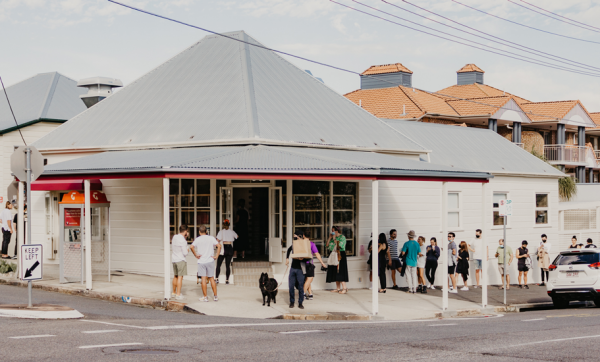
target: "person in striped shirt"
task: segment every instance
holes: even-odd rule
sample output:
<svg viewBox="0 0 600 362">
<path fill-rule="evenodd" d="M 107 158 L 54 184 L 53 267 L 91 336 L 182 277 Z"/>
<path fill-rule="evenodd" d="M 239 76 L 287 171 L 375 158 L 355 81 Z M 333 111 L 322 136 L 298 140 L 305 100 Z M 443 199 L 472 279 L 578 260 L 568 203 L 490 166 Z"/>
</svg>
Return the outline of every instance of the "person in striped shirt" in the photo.
<svg viewBox="0 0 600 362">
<path fill-rule="evenodd" d="M 396 283 L 396 279 L 395 274 L 397 270 L 400 274 L 402 266 L 399 256 L 399 250 L 397 236 L 397 232 L 395 229 L 391 229 L 389 234 L 390 236 L 388 240 L 388 245 L 389 245 L 387 254 L 388 264 L 388 269 L 391 270 L 391 274 L 393 283 L 392 289 L 399 289 Z"/>
</svg>

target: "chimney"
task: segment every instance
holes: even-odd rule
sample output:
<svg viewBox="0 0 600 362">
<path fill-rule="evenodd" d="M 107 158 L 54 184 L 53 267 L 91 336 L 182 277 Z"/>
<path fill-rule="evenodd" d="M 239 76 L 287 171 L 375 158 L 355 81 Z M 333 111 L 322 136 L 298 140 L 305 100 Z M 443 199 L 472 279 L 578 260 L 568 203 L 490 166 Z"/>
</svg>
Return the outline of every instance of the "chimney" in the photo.
<svg viewBox="0 0 600 362">
<path fill-rule="evenodd" d="M 467 64 L 463 67 L 457 71 L 457 85 L 464 85 L 477 83 L 480 84 L 484 84 L 484 71 L 478 67 L 474 64 Z"/>
<path fill-rule="evenodd" d="M 394 63 L 396 64 L 391 64 L 372 66 L 361 74 L 361 89 L 368 89 L 389 88 L 399 86 L 412 87 L 412 71 L 405 67 L 400 63 Z"/>
<path fill-rule="evenodd" d="M 113 88 L 120 87 L 124 86 L 120 80 L 106 77 L 90 77 L 92 78 L 81 79 L 77 84 L 78 87 L 83 87 L 88 88 L 88 93 L 80 96 L 85 105 L 89 108 L 97 103 L 113 94 Z"/>
</svg>

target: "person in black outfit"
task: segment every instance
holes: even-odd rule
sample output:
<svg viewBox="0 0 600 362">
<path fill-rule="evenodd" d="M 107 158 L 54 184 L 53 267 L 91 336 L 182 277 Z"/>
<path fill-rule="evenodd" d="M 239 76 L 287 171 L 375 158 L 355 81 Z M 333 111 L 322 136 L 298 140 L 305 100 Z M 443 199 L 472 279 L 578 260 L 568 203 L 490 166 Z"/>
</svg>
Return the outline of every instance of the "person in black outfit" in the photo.
<svg viewBox="0 0 600 362">
<path fill-rule="evenodd" d="M 303 305 L 304 297 L 304 283 L 305 279 L 304 274 L 302 268 L 304 265 L 303 259 L 292 259 L 292 261 L 290 269 L 288 282 L 289 286 L 289 293 L 290 303 L 289 308 L 293 308 L 295 300 L 295 288 L 297 288 L 299 293 L 298 308 L 304 309 Z M 307 239 L 304 234 L 304 230 L 299 229 L 295 231 L 294 240 L 301 239 Z M 286 262 L 286 266 L 289 265 L 290 255 L 293 251 L 293 244 L 287 249 Z"/>
<path fill-rule="evenodd" d="M 245 258 L 245 252 L 247 248 L 249 235 L 248 230 L 248 224 L 249 216 L 248 212 L 245 208 L 245 199 L 239 199 L 237 205 L 236 218 L 234 222 L 234 230 L 237 234 L 238 238 L 234 244 L 235 249 L 234 252 L 234 258 L 238 257 L 237 256 L 238 252 L 241 252 L 243 258 Z"/>
<path fill-rule="evenodd" d="M 577 237 L 574 235 L 571 240 L 572 244 L 567 248 L 572 249 L 581 249 L 583 246 L 584 245 L 580 243 L 579 245 L 577 242 Z"/>
<path fill-rule="evenodd" d="M 587 241 L 587 246 L 586 244 L 585 248 L 596 248 L 598 247 L 593 244 L 593 240 L 590 238 L 588 238 Z"/>
<path fill-rule="evenodd" d="M 529 256 L 527 247 L 528 243 L 526 240 L 524 240 L 521 247 L 517 249 L 517 253 L 516 256 L 518 260 L 518 265 L 519 277 L 518 275 L 519 288 L 529 289 L 527 282 L 527 274 L 529 269 L 526 264 L 526 261 Z M 522 279 L 524 282 L 524 284 L 521 283 Z"/>
<path fill-rule="evenodd" d="M 468 286 L 469 264 L 469 254 L 468 245 L 465 241 L 461 241 L 459 248 L 460 250 L 458 256 L 457 268 L 456 270 L 457 274 L 461 274 L 464 282 L 464 286 L 461 290 L 465 291 L 469 290 Z"/>
<path fill-rule="evenodd" d="M 18 225 L 18 213 L 16 213 L 13 220 L 13 224 L 15 228 L 17 231 L 17 239 L 15 240 L 14 255 L 11 259 L 17 259 L 18 251 L 18 235 L 21 231 L 17 229 Z M 26 242 L 26 237 L 27 209 L 27 205 L 25 205 L 24 208 L 24 213 L 23 234 L 23 240 L 25 244 Z"/>
<path fill-rule="evenodd" d="M 388 245 L 387 240 L 385 233 L 380 233 L 378 239 L 378 270 L 379 268 L 378 274 L 379 276 L 381 289 L 378 291 L 381 293 L 386 293 L 386 263 L 387 249 Z"/>
<path fill-rule="evenodd" d="M 435 275 L 438 265 L 438 260 L 440 256 L 440 250 L 437 245 L 437 241 L 435 237 L 432 237 L 430 240 L 431 245 L 427 247 L 426 252 L 426 258 L 425 273 L 426 277 L 430 284 L 430 289 L 435 289 L 434 285 L 435 279 Z"/>
</svg>

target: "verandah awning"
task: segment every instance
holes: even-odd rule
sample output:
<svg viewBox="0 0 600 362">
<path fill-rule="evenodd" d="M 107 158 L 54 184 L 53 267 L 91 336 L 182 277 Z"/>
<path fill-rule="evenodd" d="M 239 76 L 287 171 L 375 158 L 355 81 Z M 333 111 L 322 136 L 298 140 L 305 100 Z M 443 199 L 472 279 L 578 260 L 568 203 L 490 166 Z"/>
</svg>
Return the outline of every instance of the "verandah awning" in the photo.
<svg viewBox="0 0 600 362">
<path fill-rule="evenodd" d="M 78 191 L 84 189 L 83 179 L 76 179 L 54 180 L 46 180 L 43 179 L 32 182 L 31 187 L 32 191 L 67 191 L 74 190 Z M 93 178 L 90 182 L 90 190 L 102 190 L 102 185 L 101 181 Z"/>
</svg>

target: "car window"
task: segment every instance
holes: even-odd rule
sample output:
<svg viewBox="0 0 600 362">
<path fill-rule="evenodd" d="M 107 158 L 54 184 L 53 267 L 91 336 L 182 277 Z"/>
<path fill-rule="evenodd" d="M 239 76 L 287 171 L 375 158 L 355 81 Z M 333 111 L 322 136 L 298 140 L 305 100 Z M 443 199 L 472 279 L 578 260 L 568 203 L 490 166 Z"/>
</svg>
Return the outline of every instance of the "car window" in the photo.
<svg viewBox="0 0 600 362">
<path fill-rule="evenodd" d="M 570 254 L 564 254 L 558 255 L 554 262 L 554 265 L 571 265 L 586 264 L 584 265 L 595 263 L 600 261 L 600 254 L 596 253 L 574 253 Z"/>
</svg>

